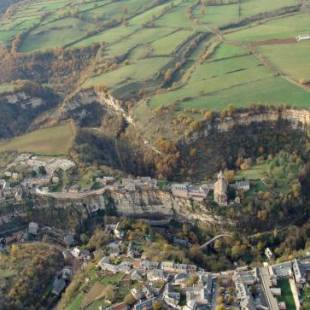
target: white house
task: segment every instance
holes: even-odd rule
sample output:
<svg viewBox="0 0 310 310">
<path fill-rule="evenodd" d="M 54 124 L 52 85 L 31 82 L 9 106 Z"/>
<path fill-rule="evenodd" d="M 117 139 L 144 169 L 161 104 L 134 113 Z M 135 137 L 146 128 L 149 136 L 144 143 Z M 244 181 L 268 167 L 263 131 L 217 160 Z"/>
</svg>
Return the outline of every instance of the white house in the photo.
<svg viewBox="0 0 310 310">
<path fill-rule="evenodd" d="M 33 235 L 37 235 L 38 233 L 39 226 L 38 224 L 34 222 L 30 222 L 28 226 L 28 233 Z"/>
<path fill-rule="evenodd" d="M 81 253 L 81 250 L 77 247 L 74 247 L 71 251 L 72 256 L 76 258 L 80 258 L 79 257 Z"/>
</svg>

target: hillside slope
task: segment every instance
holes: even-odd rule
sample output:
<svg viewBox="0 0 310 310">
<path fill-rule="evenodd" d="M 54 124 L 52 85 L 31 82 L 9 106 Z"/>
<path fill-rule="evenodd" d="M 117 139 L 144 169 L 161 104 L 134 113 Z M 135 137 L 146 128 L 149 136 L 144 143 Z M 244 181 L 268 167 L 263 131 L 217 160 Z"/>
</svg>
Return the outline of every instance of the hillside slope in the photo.
<svg viewBox="0 0 310 310">
<path fill-rule="evenodd" d="M 29 80 L 50 89 L 59 100 L 49 101 L 49 106 L 28 115 L 28 109 L 18 120 L 18 124 L 24 124 L 24 114 L 27 121 L 20 129 L 11 128 L 14 123 L 5 117 L 2 124 L 3 137 L 9 137 L 42 126 L 51 126 L 68 119 L 73 119 L 79 128 L 76 151 L 81 154 L 78 158 L 89 161 L 84 151 L 91 148 L 97 149 L 95 159 L 122 169 L 122 152 L 131 154 L 131 171 L 137 169 L 169 149 L 169 153 L 176 148 L 163 146 L 163 140 L 176 145 L 188 134 L 198 129 L 209 117 L 211 112 L 224 113 L 259 105 L 276 106 L 292 106 L 298 108 L 309 108 L 310 96 L 310 68 L 307 58 L 310 41 L 296 39 L 309 32 L 309 0 L 284 0 L 271 2 L 264 0 L 211 0 L 207 1 L 189 0 L 154 0 L 146 2 L 141 0 L 110 1 L 104 0 L 85 0 L 78 3 L 72 0 L 25 0 L 9 8 L 0 18 L 0 88 L 12 88 L 16 80 Z M 169 156 L 159 165 L 173 165 L 174 160 Z M 152 162 L 146 171 L 155 169 Z M 16 113 L 9 110 L 5 115 Z M 141 159 L 141 152 L 145 158 Z"/>
</svg>

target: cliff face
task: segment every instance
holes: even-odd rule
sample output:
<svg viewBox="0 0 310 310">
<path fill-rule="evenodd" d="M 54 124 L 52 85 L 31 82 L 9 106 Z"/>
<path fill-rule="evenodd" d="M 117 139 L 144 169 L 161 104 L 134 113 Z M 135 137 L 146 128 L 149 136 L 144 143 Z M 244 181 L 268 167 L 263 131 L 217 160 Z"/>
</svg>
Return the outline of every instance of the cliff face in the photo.
<svg viewBox="0 0 310 310">
<path fill-rule="evenodd" d="M 306 110 L 289 109 L 279 110 L 274 110 L 270 109 L 262 112 L 241 112 L 236 114 L 232 117 L 225 117 L 224 119 L 218 118 L 212 121 L 205 123 L 203 127 L 199 130 L 195 132 L 183 141 L 185 144 L 190 144 L 196 141 L 200 138 L 205 138 L 212 134 L 220 133 L 224 133 L 228 132 L 237 127 L 249 127 L 255 124 L 270 123 L 268 124 L 272 125 L 280 121 L 286 121 L 291 128 L 296 129 L 302 129 L 310 127 L 310 111 Z"/>
<path fill-rule="evenodd" d="M 69 208 L 73 205 L 79 208 L 88 214 L 93 214 L 100 210 L 104 210 L 108 213 L 124 216 L 129 216 L 145 218 L 156 218 L 160 219 L 165 218 L 170 218 L 174 217 L 185 220 L 200 220 L 211 223 L 217 223 L 219 219 L 213 216 L 207 204 L 203 202 L 194 202 L 188 199 L 175 198 L 169 191 L 155 190 L 138 190 L 130 192 L 126 191 L 114 190 L 112 191 L 107 191 L 102 194 L 88 196 L 77 200 L 68 199 L 54 199 L 52 202 L 56 208 Z M 52 201 L 41 197 L 36 199 L 38 208 L 48 208 L 48 206 Z"/>
<path fill-rule="evenodd" d="M 0 214 L 0 233 L 4 226 L 14 219 L 20 218 L 23 222 L 35 221 L 42 225 L 54 226 L 65 229 L 76 229 L 83 221 L 92 216 L 102 216 L 100 212 L 104 210 L 106 214 L 142 218 L 151 220 L 155 222 L 174 218 L 183 221 L 190 221 L 199 220 L 205 223 L 220 225 L 227 222 L 213 214 L 209 206 L 204 202 L 196 202 L 187 199 L 175 198 L 169 191 L 153 190 L 139 190 L 132 192 L 118 191 L 109 191 L 96 195 L 91 195 L 75 199 L 59 198 L 57 199 L 40 195 L 33 196 L 32 205 L 20 205 L 13 208 L 8 208 Z"/>
<path fill-rule="evenodd" d="M 103 91 L 92 89 L 87 89 L 79 92 L 65 101 L 61 110 L 62 114 L 61 113 L 60 118 L 65 118 L 72 117 L 76 116 L 75 119 L 81 119 L 86 112 L 91 113 L 89 109 L 92 105 L 96 105 L 100 108 L 101 117 L 104 117 L 104 112 L 116 115 L 123 118 L 128 124 L 134 125 L 132 118 L 128 115 L 123 106 L 121 102 L 112 96 L 108 94 Z"/>
<path fill-rule="evenodd" d="M 310 111 L 306 110 L 265 108 L 259 108 L 256 110 L 234 112 L 230 117 L 216 117 L 201 124 L 200 128 L 189 135 L 182 138 L 179 142 L 178 147 L 181 153 L 182 162 L 180 163 L 182 172 L 182 178 L 188 177 L 197 181 L 202 180 L 207 176 L 211 176 L 221 169 L 237 169 L 236 162 L 240 159 L 250 158 L 254 159 L 262 155 L 275 154 L 282 150 L 303 154 L 305 145 L 309 143 L 308 128 L 310 128 Z"/>
</svg>

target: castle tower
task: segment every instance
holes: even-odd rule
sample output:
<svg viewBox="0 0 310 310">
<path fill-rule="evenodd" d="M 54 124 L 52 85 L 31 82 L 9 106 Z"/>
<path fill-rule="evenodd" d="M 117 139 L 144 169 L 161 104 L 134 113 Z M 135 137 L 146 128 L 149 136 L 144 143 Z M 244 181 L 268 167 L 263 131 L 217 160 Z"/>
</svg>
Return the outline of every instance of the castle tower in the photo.
<svg viewBox="0 0 310 310">
<path fill-rule="evenodd" d="M 215 184 L 214 185 L 214 200 L 218 205 L 223 206 L 227 206 L 227 200 L 228 202 L 227 196 L 227 192 L 228 184 L 226 180 L 222 171 L 220 171 L 219 175 L 218 173 L 218 178 Z"/>
</svg>

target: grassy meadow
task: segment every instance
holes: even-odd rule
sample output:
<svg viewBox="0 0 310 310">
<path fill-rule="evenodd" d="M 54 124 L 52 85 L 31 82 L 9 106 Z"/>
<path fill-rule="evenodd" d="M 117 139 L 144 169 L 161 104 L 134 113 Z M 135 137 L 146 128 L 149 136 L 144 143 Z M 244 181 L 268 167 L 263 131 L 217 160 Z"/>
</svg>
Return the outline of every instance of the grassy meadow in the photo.
<svg viewBox="0 0 310 310">
<path fill-rule="evenodd" d="M 296 43 L 295 37 L 300 34 L 309 32 L 309 12 L 298 9 L 299 0 L 245 0 L 238 3 L 224 4 L 220 1 L 215 5 L 204 5 L 196 0 L 170 0 L 165 2 L 136 0 L 113 1 L 109 0 L 86 0 L 78 2 L 71 0 L 35 0 L 26 5 L 22 3 L 7 13 L 0 17 L 0 43 L 10 47 L 14 38 L 19 37 L 18 52 L 27 54 L 44 52 L 51 49 L 60 48 L 73 50 L 101 44 L 95 60 L 95 70 L 90 70 L 81 81 L 81 89 L 100 85 L 108 87 L 113 95 L 125 100 L 134 98 L 136 105 L 131 112 L 136 120 L 141 121 L 142 110 L 148 110 L 151 114 L 161 107 L 175 105 L 181 110 L 196 109 L 200 111 L 225 109 L 232 104 L 239 108 L 255 104 L 280 105 L 287 104 L 299 107 L 309 107 L 310 92 L 306 85 L 310 78 L 310 70 L 308 58 L 309 41 Z M 277 10 L 295 6 L 295 12 L 279 15 Z M 0 84 L 0 92 L 8 86 Z M 244 21 L 238 26 L 230 25 Z M 263 15 L 272 12 L 272 17 Z M 168 75 L 168 82 L 164 81 Z"/>
<path fill-rule="evenodd" d="M 75 130 L 74 125 L 70 122 L 55 127 L 40 129 L 24 135 L 16 137 L 8 141 L 4 141 L 0 142 L 0 152 L 12 151 L 23 152 L 28 152 L 43 155 L 67 155 L 73 143 L 75 135 Z"/>
</svg>

